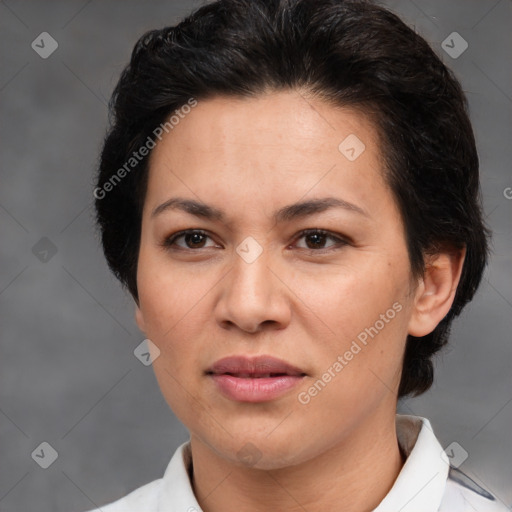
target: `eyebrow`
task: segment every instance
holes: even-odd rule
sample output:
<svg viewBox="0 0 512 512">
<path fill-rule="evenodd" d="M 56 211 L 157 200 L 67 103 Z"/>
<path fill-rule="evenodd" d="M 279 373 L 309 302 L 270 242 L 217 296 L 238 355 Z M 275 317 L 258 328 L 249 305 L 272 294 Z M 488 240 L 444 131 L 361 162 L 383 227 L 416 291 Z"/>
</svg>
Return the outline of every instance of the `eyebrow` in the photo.
<svg viewBox="0 0 512 512">
<path fill-rule="evenodd" d="M 281 208 L 272 215 L 275 222 L 288 222 L 292 220 L 323 212 L 331 208 L 341 208 L 370 218 L 368 213 L 360 207 L 342 199 L 333 197 L 324 197 L 295 203 Z M 177 209 L 198 217 L 210 220 L 224 222 L 226 217 L 223 211 L 217 208 L 199 201 L 177 197 L 168 200 L 156 207 L 151 214 L 151 219 L 166 211 Z"/>
</svg>

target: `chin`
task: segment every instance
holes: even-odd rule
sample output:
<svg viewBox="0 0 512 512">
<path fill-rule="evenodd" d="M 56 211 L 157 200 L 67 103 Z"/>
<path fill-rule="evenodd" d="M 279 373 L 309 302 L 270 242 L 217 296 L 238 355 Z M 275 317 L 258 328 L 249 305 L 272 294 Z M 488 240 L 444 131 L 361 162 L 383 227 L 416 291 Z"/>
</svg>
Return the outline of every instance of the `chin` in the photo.
<svg viewBox="0 0 512 512">
<path fill-rule="evenodd" d="M 309 459 L 308 453 L 303 452 L 303 447 L 312 450 L 311 444 L 302 441 L 297 435 L 283 431 L 280 436 L 275 431 L 269 436 L 270 429 L 264 432 L 250 433 L 246 430 L 243 436 L 225 437 L 220 444 L 214 440 L 208 440 L 209 446 L 221 457 L 241 467 L 265 470 L 276 470 L 299 464 Z"/>
</svg>

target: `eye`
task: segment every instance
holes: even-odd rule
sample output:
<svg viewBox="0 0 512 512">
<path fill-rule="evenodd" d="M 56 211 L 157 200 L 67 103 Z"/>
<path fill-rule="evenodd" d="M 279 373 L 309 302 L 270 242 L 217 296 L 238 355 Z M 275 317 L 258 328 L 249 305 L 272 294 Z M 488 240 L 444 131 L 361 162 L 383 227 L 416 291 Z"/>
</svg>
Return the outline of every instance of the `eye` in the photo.
<svg viewBox="0 0 512 512">
<path fill-rule="evenodd" d="M 210 238 L 208 234 L 201 230 L 196 230 L 190 229 L 176 233 L 165 239 L 162 245 L 167 248 L 175 246 L 182 249 L 201 249 L 207 247 L 205 244 L 206 239 Z M 183 239 L 185 246 L 176 243 L 178 239 Z"/>
<path fill-rule="evenodd" d="M 306 240 L 306 246 L 298 248 L 316 252 L 324 250 L 327 250 L 348 245 L 349 242 L 340 237 L 321 229 L 308 229 L 300 232 L 296 240 L 303 238 Z M 207 240 L 212 238 L 204 231 L 195 229 L 191 229 L 178 232 L 166 238 L 161 245 L 167 248 L 174 248 L 188 250 L 201 249 L 211 247 L 215 247 L 215 244 L 209 246 L 205 245 Z M 334 243 L 326 247 L 325 244 L 329 239 Z M 184 245 L 176 242 L 182 239 Z"/>
<path fill-rule="evenodd" d="M 298 239 L 303 238 L 306 240 L 309 240 L 309 243 L 306 242 L 306 247 L 298 247 L 302 249 L 317 251 L 320 250 L 328 250 L 337 247 L 348 245 L 347 241 L 327 231 L 319 229 L 308 229 L 300 232 Z M 329 247 L 325 247 L 325 242 L 329 239 L 335 243 Z"/>
</svg>

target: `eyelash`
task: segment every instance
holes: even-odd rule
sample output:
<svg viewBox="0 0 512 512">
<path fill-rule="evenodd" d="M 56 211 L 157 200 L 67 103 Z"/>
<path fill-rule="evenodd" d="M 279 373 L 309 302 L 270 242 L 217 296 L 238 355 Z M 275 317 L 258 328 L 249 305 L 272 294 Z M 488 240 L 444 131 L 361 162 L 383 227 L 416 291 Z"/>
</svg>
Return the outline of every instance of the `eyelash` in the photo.
<svg viewBox="0 0 512 512">
<path fill-rule="evenodd" d="M 336 242 L 338 244 L 331 247 L 318 249 L 300 248 L 301 250 L 310 252 L 311 253 L 320 253 L 338 249 L 344 246 L 349 245 L 349 241 L 328 231 L 321 229 L 310 229 L 301 230 L 297 235 L 295 240 L 297 240 L 305 236 L 312 235 L 322 235 Z M 199 251 L 202 247 L 197 249 L 189 248 L 180 248 L 175 249 L 173 245 L 178 239 L 188 234 L 197 234 L 211 238 L 206 231 L 198 229 L 188 229 L 176 233 L 164 239 L 162 246 L 167 249 L 172 250 L 190 251 L 195 252 Z"/>
</svg>

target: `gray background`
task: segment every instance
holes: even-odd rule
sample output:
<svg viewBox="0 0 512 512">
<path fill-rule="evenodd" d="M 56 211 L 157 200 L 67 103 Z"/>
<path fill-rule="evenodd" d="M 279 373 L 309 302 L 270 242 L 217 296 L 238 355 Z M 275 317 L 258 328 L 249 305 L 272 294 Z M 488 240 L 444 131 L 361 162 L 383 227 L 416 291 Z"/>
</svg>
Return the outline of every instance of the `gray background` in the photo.
<svg viewBox="0 0 512 512">
<path fill-rule="evenodd" d="M 164 402 L 150 367 L 143 366 L 132 353 L 143 338 L 133 321 L 133 303 L 107 270 L 92 223 L 92 178 L 107 120 L 106 102 L 135 42 L 145 30 L 170 25 L 202 3 L 179 1 L 92 1 L 44 2 L 7 0 L 0 3 L 1 186 L 0 191 L 1 247 L 0 301 L 1 323 L 0 423 L 1 439 L 0 511 L 80 511 L 115 500 L 135 488 L 161 476 L 175 448 L 189 436 Z M 484 203 L 488 223 L 494 231 L 494 254 L 477 297 L 454 324 L 451 346 L 438 360 L 436 382 L 429 394 L 401 404 L 400 411 L 429 417 L 443 447 L 457 441 L 470 455 L 460 467 L 509 506 L 512 502 L 512 461 L 511 310 L 511 202 L 503 192 L 512 185 L 511 0 L 395 0 L 384 3 L 420 32 L 461 80 L 469 100 L 480 154 Z M 469 48 L 456 60 L 445 53 L 440 43 L 455 30 L 469 43 Z M 40 468 L 30 454 L 45 440 L 58 451 L 58 459 L 47 469 Z M 48 59 L 42 59 L 30 45 L 45 30 L 57 40 L 59 47 Z M 47 236 L 58 252 L 42 252 L 50 246 L 42 238 Z"/>
</svg>

